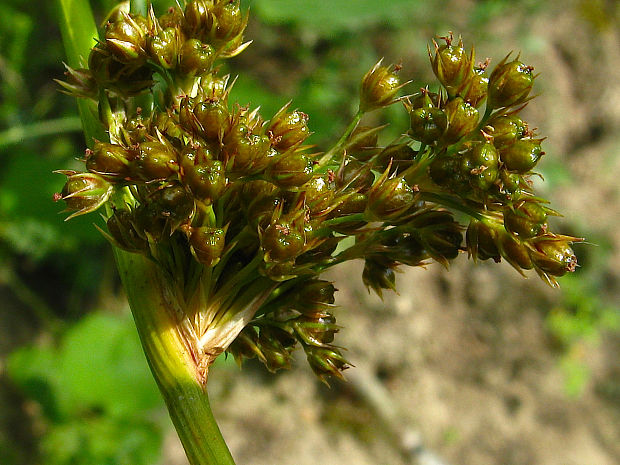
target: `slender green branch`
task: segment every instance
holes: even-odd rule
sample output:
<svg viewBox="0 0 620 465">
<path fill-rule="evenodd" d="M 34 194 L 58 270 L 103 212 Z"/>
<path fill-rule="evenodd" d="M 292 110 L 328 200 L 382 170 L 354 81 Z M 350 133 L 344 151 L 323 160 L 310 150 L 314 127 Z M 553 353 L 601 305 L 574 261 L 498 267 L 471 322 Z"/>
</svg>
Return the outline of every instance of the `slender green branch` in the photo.
<svg viewBox="0 0 620 465">
<path fill-rule="evenodd" d="M 4 131 L 0 132 L 0 149 L 10 145 L 20 143 L 26 140 L 51 135 L 55 135 L 63 133 L 81 131 L 82 125 L 80 118 L 75 116 L 69 116 L 60 118 L 37 122 L 30 124 L 12 127 Z"/>
<path fill-rule="evenodd" d="M 323 167 L 329 163 L 332 158 L 345 144 L 347 140 L 350 135 L 355 129 L 359 123 L 364 113 L 363 111 L 359 110 L 358 111 L 351 122 L 347 127 L 342 135 L 335 145 L 324 154 L 318 162 L 317 169 Z"/>
</svg>

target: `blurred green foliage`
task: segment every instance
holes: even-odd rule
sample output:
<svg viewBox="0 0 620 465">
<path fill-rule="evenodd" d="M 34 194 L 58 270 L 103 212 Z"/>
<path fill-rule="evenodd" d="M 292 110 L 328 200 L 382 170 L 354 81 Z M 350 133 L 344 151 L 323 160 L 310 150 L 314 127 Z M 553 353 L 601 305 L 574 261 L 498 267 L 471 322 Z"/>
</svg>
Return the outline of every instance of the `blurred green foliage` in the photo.
<svg viewBox="0 0 620 465">
<path fill-rule="evenodd" d="M 131 319 L 93 311 L 118 287 L 109 248 L 93 226 L 94 214 L 64 223 L 51 196 L 62 187 L 65 177 L 51 173 L 54 169 L 75 167 L 74 158 L 82 155 L 84 147 L 74 100 L 60 93 L 51 79 L 62 77 L 63 50 L 57 25 L 56 3 L 0 0 L 0 161 L 0 295 L 15 295 L 20 305 L 0 310 L 2 319 L 35 319 L 35 332 L 7 360 L 7 373 L 24 398 L 40 407 L 30 420 L 43 423 L 40 445 L 34 451 L 17 452 L 0 431 L 0 464 L 9 465 L 32 463 L 38 456 L 44 464 L 156 464 L 160 459 L 162 436 L 169 423 L 140 349 Z M 524 17 L 551 6 L 534 0 L 485 0 L 474 2 L 471 8 L 454 12 L 444 9 L 444 2 L 397 0 L 381 5 L 374 0 L 243 0 L 252 10 L 249 38 L 256 40 L 248 52 L 230 63 L 230 74 L 240 76 L 233 90 L 232 99 L 261 106 L 261 113 L 268 117 L 294 96 L 293 107 L 308 112 L 318 151 L 337 136 L 357 108 L 358 80 L 382 55 L 389 62 L 407 59 L 406 75 L 421 79 L 410 86 L 411 93 L 428 77 L 426 46 L 429 37 L 453 28 L 483 43 L 489 40 L 494 19 L 518 8 Z M 563 300 L 547 317 L 549 332 L 558 343 L 569 394 L 579 394 L 588 380 L 587 346 L 598 342 L 601 332 L 618 329 L 620 310 L 602 297 L 602 273 L 611 266 L 604 260 L 610 249 L 602 247 L 596 257 L 585 262 L 579 275 L 563 279 Z M 599 30 L 617 23 L 618 11 L 604 1 L 578 2 L 578 11 Z M 396 107 L 381 115 L 370 115 L 391 124 L 384 134 L 386 141 L 398 136 L 407 123 Z M 566 166 L 549 161 L 544 174 L 559 185 L 567 180 Z M 112 0 L 91 1 L 99 22 L 116 2 Z M 48 344 L 35 344 L 35 335 L 47 335 Z M 158 10 L 168 7 L 169 0 L 154 1 Z"/>
<path fill-rule="evenodd" d="M 158 461 L 162 438 L 162 426 L 166 425 L 160 412 L 158 417 L 151 413 L 161 405 L 159 393 L 145 361 L 136 332 L 128 315 L 122 318 L 107 314 L 93 313 L 84 318 L 66 331 L 56 344 L 24 347 L 12 353 L 7 362 L 8 374 L 16 385 L 41 408 L 45 431 L 40 447 L 41 462 L 50 465 L 72 464 L 151 465 Z"/>
</svg>

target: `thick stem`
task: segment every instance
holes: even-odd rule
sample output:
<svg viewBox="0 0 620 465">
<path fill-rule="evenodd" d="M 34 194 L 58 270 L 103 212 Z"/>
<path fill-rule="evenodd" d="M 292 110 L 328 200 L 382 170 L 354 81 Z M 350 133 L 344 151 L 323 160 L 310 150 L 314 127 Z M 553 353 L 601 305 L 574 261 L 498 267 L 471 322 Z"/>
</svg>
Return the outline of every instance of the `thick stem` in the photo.
<svg viewBox="0 0 620 465">
<path fill-rule="evenodd" d="M 163 396 L 173 422 L 191 465 L 234 465 L 233 459 L 219 430 L 211 411 L 206 385 L 206 379 L 202 376 L 190 347 L 180 331 L 175 304 L 163 281 L 163 277 L 156 265 L 141 255 L 128 253 L 115 248 L 115 254 L 120 275 L 127 294 L 143 348 L 154 377 Z"/>
</svg>

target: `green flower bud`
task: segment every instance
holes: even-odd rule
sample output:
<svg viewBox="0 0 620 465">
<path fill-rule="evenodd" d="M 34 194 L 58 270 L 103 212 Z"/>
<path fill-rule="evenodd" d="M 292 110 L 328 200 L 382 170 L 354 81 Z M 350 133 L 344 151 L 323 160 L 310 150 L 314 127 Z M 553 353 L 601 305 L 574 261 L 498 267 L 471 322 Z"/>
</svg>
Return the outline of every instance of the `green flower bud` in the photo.
<svg viewBox="0 0 620 465">
<path fill-rule="evenodd" d="M 155 36 L 149 37 L 148 44 L 148 51 L 151 58 L 159 65 L 166 69 L 176 68 L 179 49 L 179 45 L 180 39 L 176 28 L 169 27 L 162 30 Z"/>
<path fill-rule="evenodd" d="M 500 157 L 506 168 L 511 171 L 524 174 L 532 170 L 536 165 L 540 158 L 544 153 L 541 148 L 541 143 L 543 139 L 522 139 L 516 141 L 512 144 L 500 150 Z"/>
<path fill-rule="evenodd" d="M 135 253 L 140 253 L 148 250 L 148 244 L 146 240 L 138 234 L 133 224 L 133 215 L 127 210 L 115 210 L 113 214 L 107 221 L 107 225 L 108 231 L 114 245 L 124 250 Z"/>
<path fill-rule="evenodd" d="M 133 158 L 130 152 L 122 146 L 98 141 L 96 141 L 93 150 L 86 150 L 86 168 L 91 172 L 102 176 L 111 181 L 119 181 L 128 178 L 130 174 L 130 164 Z"/>
<path fill-rule="evenodd" d="M 479 114 L 477 109 L 465 101 L 460 97 L 456 97 L 446 103 L 443 109 L 447 117 L 448 125 L 446 130 L 443 135 L 442 141 L 448 144 L 454 143 L 463 137 L 471 133 L 478 126 Z"/>
<path fill-rule="evenodd" d="M 395 97 L 402 86 L 396 72 L 400 71 L 400 66 L 396 66 L 386 67 L 381 65 L 382 61 L 381 59 L 371 70 L 366 73 L 362 80 L 360 96 L 360 111 L 367 112 L 380 108 L 388 106 L 398 100 Z"/>
<path fill-rule="evenodd" d="M 534 237 L 546 231 L 547 227 L 547 210 L 537 202 L 533 201 L 523 201 L 511 208 L 507 208 L 504 212 L 504 223 L 506 230 L 525 239 Z"/>
<path fill-rule="evenodd" d="M 467 172 L 470 178 L 470 184 L 475 188 L 485 191 L 489 190 L 498 178 L 499 172 L 499 155 L 493 144 L 489 142 L 480 142 L 474 144 L 463 156 L 463 162 L 462 166 L 466 166 Z"/>
<path fill-rule="evenodd" d="M 224 139 L 224 144 L 223 151 L 226 162 L 227 168 L 236 173 L 243 174 L 248 174 L 260 167 L 264 166 L 265 160 L 269 157 L 270 142 L 268 136 L 253 134 L 250 128 L 242 123 L 238 123 Z"/>
<path fill-rule="evenodd" d="M 141 16 L 132 16 L 128 14 L 123 14 L 122 18 L 114 22 L 106 24 L 105 37 L 106 48 L 113 54 L 116 59 L 122 63 L 132 63 L 143 60 L 146 56 L 147 20 Z"/>
<path fill-rule="evenodd" d="M 219 262 L 225 246 L 226 228 L 197 227 L 199 228 L 190 228 L 189 238 L 188 239 L 191 251 L 196 260 L 207 267 L 213 267 Z"/>
<path fill-rule="evenodd" d="M 410 127 L 408 134 L 415 140 L 420 141 L 428 145 L 432 145 L 442 137 L 448 125 L 446 113 L 441 109 L 433 107 L 428 107 L 424 106 L 410 111 Z"/>
<path fill-rule="evenodd" d="M 448 92 L 449 97 L 453 97 L 459 88 L 472 72 L 474 57 L 473 48 L 471 52 L 468 56 L 461 38 L 456 46 L 452 44 L 453 40 L 452 32 L 447 37 L 443 37 L 446 43 L 440 46 L 434 41 L 435 51 L 435 55 L 433 56 L 429 47 L 428 51 L 433 71 L 438 79 Z"/>
<path fill-rule="evenodd" d="M 493 138 L 493 143 L 496 148 L 500 150 L 510 145 L 525 136 L 527 132 L 527 124 L 516 115 L 514 113 L 509 115 L 501 115 L 490 120 L 487 127 L 490 128 L 490 134 Z"/>
<path fill-rule="evenodd" d="M 270 224 L 262 234 L 260 239 L 264 254 L 264 262 L 285 262 L 290 260 L 302 253 L 305 243 L 303 232 L 299 231 L 294 225 L 286 221 L 278 221 Z"/>
<path fill-rule="evenodd" d="M 531 252 L 531 257 L 534 264 L 539 270 L 552 276 L 560 277 L 564 275 L 568 272 L 575 272 L 577 265 L 577 259 L 571 247 L 571 243 L 580 239 L 564 236 L 560 236 L 551 235 L 541 237 L 540 239 L 533 242 L 535 250 Z"/>
<path fill-rule="evenodd" d="M 179 170 L 176 153 L 172 146 L 154 140 L 144 142 L 139 145 L 139 155 L 134 170 L 136 177 L 146 181 L 167 179 L 171 176 L 176 174 Z"/>
<path fill-rule="evenodd" d="M 269 180 L 278 186 L 284 188 L 290 188 L 302 186 L 312 178 L 313 174 L 313 168 L 315 163 L 308 156 L 301 152 L 294 150 L 285 153 L 271 164 L 267 169 L 265 174 Z"/>
<path fill-rule="evenodd" d="M 364 269 L 362 275 L 362 280 L 370 292 L 370 289 L 374 290 L 377 295 L 382 299 L 382 289 L 394 290 L 396 289 L 395 282 L 395 275 L 392 263 L 386 263 L 385 260 L 380 260 L 376 258 L 366 258 Z"/>
<path fill-rule="evenodd" d="M 300 144 L 311 134 L 307 125 L 308 115 L 302 112 L 296 110 L 290 113 L 285 112 L 287 105 L 275 115 L 268 128 L 273 147 L 282 152 L 284 152 L 291 148 Z"/>
<path fill-rule="evenodd" d="M 368 193 L 368 203 L 366 209 L 366 213 L 371 221 L 384 221 L 397 219 L 412 206 L 416 199 L 416 193 L 407 183 L 404 178 L 398 177 L 387 179 L 387 171 L 382 176 L 372 187 Z"/>
<path fill-rule="evenodd" d="M 183 44 L 180 51 L 179 69 L 182 73 L 190 76 L 197 75 L 201 75 L 207 72 L 211 69 L 215 56 L 215 51 L 211 45 L 202 43 L 199 39 L 188 39 Z"/>
<path fill-rule="evenodd" d="M 488 90 L 488 104 L 490 108 L 498 108 L 514 106 L 525 102 L 532 89 L 533 85 L 534 77 L 532 73 L 534 67 L 528 66 L 517 60 L 507 62 L 508 55 L 494 69 L 489 79 Z"/>
<path fill-rule="evenodd" d="M 93 173 L 81 173 L 73 171 L 68 171 L 60 170 L 56 173 L 67 175 L 67 180 L 61 192 L 54 195 L 54 201 L 63 200 L 66 204 L 66 211 L 75 211 L 66 220 L 94 211 L 107 201 L 113 189 L 113 185 L 106 181 L 103 177 Z"/>
<path fill-rule="evenodd" d="M 306 353 L 308 362 L 316 376 L 327 385 L 326 376 L 333 376 L 343 380 L 342 372 L 341 372 L 349 367 L 349 364 L 338 349 L 334 347 L 319 347 L 311 345 L 306 345 L 304 349 Z"/>
</svg>

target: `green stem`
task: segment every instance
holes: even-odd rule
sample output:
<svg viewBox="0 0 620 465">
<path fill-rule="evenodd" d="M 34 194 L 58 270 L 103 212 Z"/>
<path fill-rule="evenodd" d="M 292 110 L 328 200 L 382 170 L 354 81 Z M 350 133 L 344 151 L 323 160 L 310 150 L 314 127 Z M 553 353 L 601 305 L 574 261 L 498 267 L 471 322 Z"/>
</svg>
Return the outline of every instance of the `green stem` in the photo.
<svg viewBox="0 0 620 465">
<path fill-rule="evenodd" d="M 175 313 L 175 307 L 164 277 L 155 264 L 140 255 L 124 252 L 115 248 L 115 254 L 122 282 L 126 291 L 143 348 L 153 375 L 163 396 L 173 422 L 191 465 L 234 465 L 234 462 L 212 414 L 205 381 L 200 373 L 187 342 L 180 330 Z"/>
<path fill-rule="evenodd" d="M 364 113 L 363 111 L 359 110 L 356 114 L 351 122 L 347 127 L 342 135 L 335 145 L 324 154 L 319 161 L 316 170 L 328 164 L 331 160 L 334 155 L 343 147 L 347 140 L 350 135 L 359 123 Z"/>
</svg>

